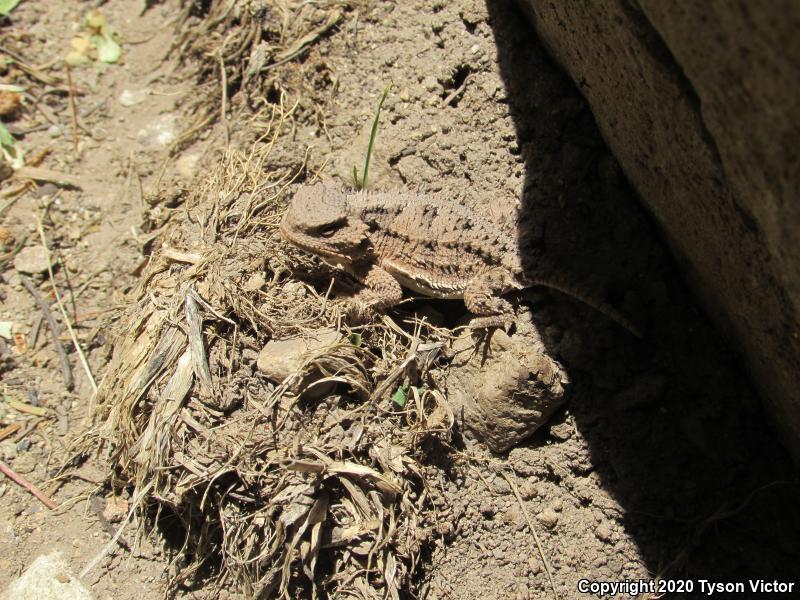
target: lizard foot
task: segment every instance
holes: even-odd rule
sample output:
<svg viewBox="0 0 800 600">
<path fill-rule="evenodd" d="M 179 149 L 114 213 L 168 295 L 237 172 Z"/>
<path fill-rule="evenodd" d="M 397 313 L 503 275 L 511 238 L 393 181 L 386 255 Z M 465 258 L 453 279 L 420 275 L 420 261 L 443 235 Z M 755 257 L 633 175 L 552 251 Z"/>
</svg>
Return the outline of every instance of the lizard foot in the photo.
<svg viewBox="0 0 800 600">
<path fill-rule="evenodd" d="M 468 325 L 469 328 L 475 330 L 482 329 L 487 330 L 493 328 L 502 328 L 507 334 L 514 322 L 514 315 L 504 314 L 500 315 L 481 316 L 471 319 Z"/>
</svg>

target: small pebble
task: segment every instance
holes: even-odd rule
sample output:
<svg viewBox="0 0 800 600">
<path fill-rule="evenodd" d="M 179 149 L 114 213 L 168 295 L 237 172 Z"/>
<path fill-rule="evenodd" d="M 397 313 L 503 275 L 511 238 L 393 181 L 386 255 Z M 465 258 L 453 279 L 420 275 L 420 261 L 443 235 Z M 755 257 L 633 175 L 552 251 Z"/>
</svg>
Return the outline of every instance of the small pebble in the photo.
<svg viewBox="0 0 800 600">
<path fill-rule="evenodd" d="M 526 520 L 524 515 L 518 507 L 512 506 L 503 514 L 503 520 L 509 525 L 520 531 L 526 527 Z"/>
<path fill-rule="evenodd" d="M 529 500 L 538 496 L 539 495 L 539 491 L 535 481 L 529 479 L 523 482 L 519 487 L 521 497 L 525 500 Z"/>
<path fill-rule="evenodd" d="M 262 288 L 265 284 L 265 277 L 263 273 L 259 272 L 252 275 L 251 276 L 244 285 L 244 289 L 247 291 L 256 291 Z"/>
<path fill-rule="evenodd" d="M 14 266 L 17 271 L 21 273 L 34 275 L 46 273 L 50 265 L 46 250 L 43 246 L 29 246 L 24 248 L 18 253 L 14 259 Z"/>
<path fill-rule="evenodd" d="M 445 538 L 450 540 L 453 535 L 455 530 L 455 526 L 453 522 L 448 520 L 438 523 L 435 528 L 436 534 Z"/>
<path fill-rule="evenodd" d="M 118 102 L 125 107 L 130 107 L 141 103 L 145 101 L 148 94 L 148 90 L 131 90 L 127 89 L 122 91 L 118 98 Z"/>
<path fill-rule="evenodd" d="M 530 593 L 527 587 L 524 584 L 520 583 L 517 586 L 515 593 L 515 600 L 530 600 Z"/>
<path fill-rule="evenodd" d="M 595 530 L 595 536 L 600 540 L 607 543 L 612 541 L 613 535 L 613 530 L 608 522 L 602 522 Z"/>
<path fill-rule="evenodd" d="M 0 443 L 0 453 L 3 457 L 3 460 L 7 462 L 13 460 L 17 455 L 17 446 L 12 440 L 6 440 Z"/>
<path fill-rule="evenodd" d="M 54 124 L 50 126 L 47 130 L 48 135 L 53 138 L 57 138 L 61 136 L 62 134 L 62 128 L 59 126 Z"/>
<path fill-rule="evenodd" d="M 494 481 L 494 487 L 497 494 L 503 495 L 511 493 L 511 488 L 508 482 L 504 478 L 500 477 L 496 477 Z"/>
<path fill-rule="evenodd" d="M 557 525 L 559 518 L 558 514 L 551 508 L 546 508 L 541 512 L 537 515 L 537 519 L 546 527 L 552 529 Z"/>
<path fill-rule="evenodd" d="M 569 422 L 563 422 L 556 424 L 552 425 L 549 430 L 550 435 L 554 438 L 561 441 L 565 441 L 571 438 L 574 432 L 574 426 Z"/>
<path fill-rule="evenodd" d="M 534 575 L 538 574 L 542 571 L 542 567 L 538 559 L 532 556 L 528 560 L 528 564 L 530 569 L 530 573 Z"/>
</svg>

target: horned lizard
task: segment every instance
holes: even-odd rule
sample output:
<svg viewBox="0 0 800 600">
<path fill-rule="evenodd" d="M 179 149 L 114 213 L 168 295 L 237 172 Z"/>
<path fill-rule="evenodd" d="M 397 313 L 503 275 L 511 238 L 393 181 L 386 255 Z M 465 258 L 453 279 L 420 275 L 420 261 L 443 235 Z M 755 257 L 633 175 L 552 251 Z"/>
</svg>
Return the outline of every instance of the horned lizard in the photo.
<svg viewBox="0 0 800 600">
<path fill-rule="evenodd" d="M 638 329 L 617 310 L 564 282 L 553 273 L 550 277 L 531 273 L 524 269 L 516 241 L 513 236 L 485 217 L 475 214 L 463 205 L 434 196 L 405 192 L 347 192 L 328 183 L 299 186 L 280 224 L 281 237 L 300 248 L 318 256 L 334 267 L 343 269 L 365 286 L 354 298 L 377 310 L 389 308 L 402 300 L 402 287 L 425 296 L 443 299 L 463 299 L 467 309 L 477 316 L 469 323 L 472 328 L 485 328 L 505 325 L 514 319 L 513 305 L 501 296 L 508 292 L 534 286 L 545 286 L 577 299 L 594 308 L 638 336 Z"/>
</svg>

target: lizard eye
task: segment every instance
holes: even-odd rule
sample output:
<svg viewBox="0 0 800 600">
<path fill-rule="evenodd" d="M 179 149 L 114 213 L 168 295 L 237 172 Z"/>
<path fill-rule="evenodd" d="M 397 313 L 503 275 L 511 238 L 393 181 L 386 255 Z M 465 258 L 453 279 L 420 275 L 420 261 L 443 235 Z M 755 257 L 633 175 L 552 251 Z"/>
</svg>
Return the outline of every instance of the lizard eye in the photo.
<svg viewBox="0 0 800 600">
<path fill-rule="evenodd" d="M 332 237 L 336 232 L 338 228 L 336 224 L 331 224 L 324 226 L 318 230 L 318 233 L 321 237 L 328 238 Z"/>
</svg>

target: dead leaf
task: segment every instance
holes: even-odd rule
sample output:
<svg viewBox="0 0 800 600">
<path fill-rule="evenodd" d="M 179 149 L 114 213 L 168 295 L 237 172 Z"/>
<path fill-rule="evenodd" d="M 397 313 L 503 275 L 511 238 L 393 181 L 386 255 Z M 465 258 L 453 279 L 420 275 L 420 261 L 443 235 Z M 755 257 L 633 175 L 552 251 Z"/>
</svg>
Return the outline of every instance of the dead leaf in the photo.
<svg viewBox="0 0 800 600">
<path fill-rule="evenodd" d="M 0 116 L 10 116 L 14 114 L 20 106 L 22 98 L 21 94 L 15 92 L 5 91 L 0 91 Z"/>
<path fill-rule="evenodd" d="M 105 507 L 103 511 L 103 516 L 108 522 L 112 523 L 121 522 L 126 516 L 129 510 L 129 504 L 127 500 L 121 496 L 110 495 L 106 499 Z"/>
</svg>

